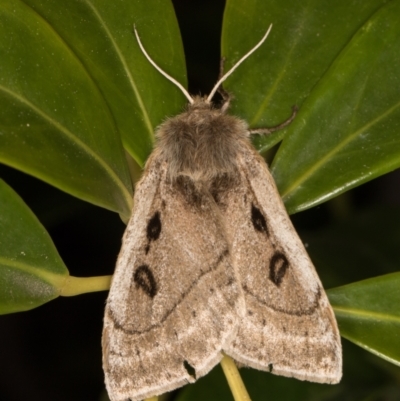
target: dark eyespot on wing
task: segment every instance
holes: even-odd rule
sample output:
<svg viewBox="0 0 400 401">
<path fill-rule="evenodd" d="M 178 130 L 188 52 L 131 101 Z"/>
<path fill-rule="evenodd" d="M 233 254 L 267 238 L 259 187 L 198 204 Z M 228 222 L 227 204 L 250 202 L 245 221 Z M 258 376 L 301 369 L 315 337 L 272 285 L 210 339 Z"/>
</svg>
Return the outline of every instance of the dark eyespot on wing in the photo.
<svg viewBox="0 0 400 401">
<path fill-rule="evenodd" d="M 268 366 L 268 369 L 271 374 L 273 370 L 273 365 L 271 362 Z"/>
<path fill-rule="evenodd" d="M 267 235 L 269 234 L 267 224 L 265 218 L 259 209 L 253 204 L 252 203 L 251 210 L 251 219 L 254 227 L 257 231 L 265 233 Z"/>
<path fill-rule="evenodd" d="M 279 252 L 275 252 L 270 261 L 269 270 L 269 277 L 270 279 L 275 285 L 280 286 L 287 269 L 288 269 L 289 265 L 289 263 L 286 257 L 283 253 Z"/>
<path fill-rule="evenodd" d="M 153 274 L 148 265 L 141 265 L 135 270 L 134 275 L 134 281 L 137 288 L 141 288 L 150 298 L 154 298 L 158 290 L 156 281 Z"/>
<path fill-rule="evenodd" d="M 195 368 L 188 363 L 189 362 L 185 360 L 183 363 L 185 369 L 189 375 L 195 379 L 196 379 L 196 373 Z"/>
<path fill-rule="evenodd" d="M 147 239 L 150 241 L 155 241 L 159 238 L 161 231 L 162 226 L 160 217 L 160 213 L 158 211 L 154 213 L 154 214 L 149 221 L 147 225 Z"/>
</svg>

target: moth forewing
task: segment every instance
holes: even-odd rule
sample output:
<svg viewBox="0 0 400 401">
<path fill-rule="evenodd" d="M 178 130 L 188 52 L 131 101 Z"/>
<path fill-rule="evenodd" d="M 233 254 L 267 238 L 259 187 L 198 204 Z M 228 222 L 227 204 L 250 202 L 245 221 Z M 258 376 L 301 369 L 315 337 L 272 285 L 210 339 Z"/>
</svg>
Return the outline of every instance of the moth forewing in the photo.
<svg viewBox="0 0 400 401">
<path fill-rule="evenodd" d="M 103 363 L 105 371 L 107 388 L 112 401 L 138 400 L 175 389 L 205 374 L 221 360 L 224 345 L 232 341 L 238 326 L 238 320 L 244 309 L 237 278 L 229 257 L 229 245 L 226 240 L 217 209 L 211 196 L 206 192 L 185 190 L 185 184 L 172 185 L 168 177 L 168 164 L 161 153 L 156 151 L 148 162 L 143 178 L 139 183 L 135 194 L 133 214 L 127 228 L 106 307 L 103 341 Z"/>
<path fill-rule="evenodd" d="M 105 312 L 103 336 L 103 363 L 106 385 L 111 401 L 135 401 L 174 389 L 205 374 L 220 361 L 224 352 L 245 365 L 283 375 L 319 382 L 336 383 L 341 378 L 341 350 L 340 339 L 334 315 L 316 272 L 290 221 L 272 178 L 263 160 L 251 146 L 247 124 L 238 118 L 224 114 L 228 103 L 216 109 L 211 102 L 211 96 L 219 85 L 253 50 L 251 50 L 220 80 L 208 98 L 192 97 L 183 89 L 189 103 L 186 111 L 165 121 L 156 131 L 157 144 L 146 165 L 142 178 L 136 187 L 133 212 L 125 233 Z M 140 43 L 145 56 L 154 64 Z M 170 81 L 177 82 L 164 73 Z"/>
<path fill-rule="evenodd" d="M 230 217 L 226 221 L 232 247 L 232 262 L 237 269 L 240 279 L 246 306 L 246 312 L 239 325 L 239 330 L 233 342 L 229 344 L 226 353 L 245 365 L 277 374 L 312 381 L 326 383 L 337 383 L 341 377 L 342 360 L 340 338 L 333 312 L 311 261 L 287 214 L 272 177 L 261 157 L 252 148 L 248 148 L 238 158 L 242 184 L 240 189 L 227 195 L 225 200 Z"/>
</svg>

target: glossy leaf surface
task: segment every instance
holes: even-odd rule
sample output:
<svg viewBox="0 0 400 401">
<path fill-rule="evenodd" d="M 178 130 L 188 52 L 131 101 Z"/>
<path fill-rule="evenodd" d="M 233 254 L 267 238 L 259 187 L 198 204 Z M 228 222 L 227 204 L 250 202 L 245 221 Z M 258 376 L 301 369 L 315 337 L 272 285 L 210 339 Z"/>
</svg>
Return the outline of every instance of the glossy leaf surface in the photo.
<svg viewBox="0 0 400 401">
<path fill-rule="evenodd" d="M 73 195 L 120 213 L 126 220 L 131 211 L 132 188 L 121 140 L 121 135 L 129 152 L 141 166 L 151 150 L 154 137 L 154 129 L 166 116 L 175 112 L 185 103 L 182 94 L 153 68 L 140 52 L 132 31 L 135 22 L 149 54 L 157 52 L 156 62 L 185 84 L 183 53 L 176 22 L 171 4 L 156 0 L 145 2 L 70 1 L 61 3 L 54 0 L 28 1 L 6 0 L 0 9 L 0 29 L 3 39 L 0 46 L 0 102 L 1 106 L 0 145 L 0 161 L 40 178 Z M 162 29 L 153 30 L 154 24 Z M 149 13 L 157 8 L 158 13 Z"/>
<path fill-rule="evenodd" d="M 22 200 L 4 181 L 0 180 L 0 203 L 1 207 L 0 222 L 0 313 L 2 314 L 32 309 L 58 296 L 59 292 L 68 276 L 68 271 L 62 261 L 50 237 L 44 228 Z"/>
<path fill-rule="evenodd" d="M 67 192 L 91 202 L 124 214 L 129 214 L 131 199 L 131 186 L 122 148 L 113 119 L 100 92 L 81 62 L 54 30 L 40 15 L 20 1 L 6 0 L 0 10 L 0 31 L 2 38 L 0 46 L 0 68 L 1 72 L 0 89 L 1 118 L 0 133 L 0 161 L 40 178 Z"/>
<path fill-rule="evenodd" d="M 399 366 L 400 362 L 400 273 L 393 273 L 387 275 L 365 280 L 329 290 L 328 295 L 338 321 L 340 331 L 342 336 L 373 353 Z"/>
<path fill-rule="evenodd" d="M 301 2 L 294 0 L 287 0 L 278 2 L 271 0 L 247 0 L 245 4 L 240 0 L 228 0 L 225 9 L 222 36 L 222 55 L 226 57 L 225 71 L 258 42 L 272 23 L 273 27 L 267 41 L 231 75 L 224 85 L 234 96 L 231 109 L 232 113 L 245 119 L 252 128 L 277 125 L 290 115 L 292 105 L 301 106 L 304 101 L 338 55 L 356 32 L 373 14 L 378 9 L 388 1 L 382 0 L 350 1 L 342 0 L 331 2 L 316 0 Z M 268 137 L 259 140 L 259 144 L 270 144 Z"/>
<path fill-rule="evenodd" d="M 400 166 L 400 93 L 398 89 L 400 82 L 400 50 L 398 44 L 400 40 L 400 28 L 396 21 L 400 11 L 400 1 L 394 1 L 380 10 L 363 26 L 336 60 L 304 104 L 301 112 L 291 128 L 291 134 L 284 141 L 278 152 L 272 168 L 276 180 L 287 208 L 292 212 L 311 207 L 349 189 L 395 169 Z"/>
<path fill-rule="evenodd" d="M 285 137 L 272 166 L 272 171 L 288 211 L 292 213 L 311 207 L 353 187 L 396 168 L 400 165 L 400 144 L 398 133 L 400 125 L 400 105 L 399 84 L 400 51 L 398 47 L 400 28 L 396 22 L 400 7 L 400 1 L 385 2 L 381 1 L 353 2 L 341 1 L 335 3 L 286 1 L 282 3 L 264 2 L 253 0 L 245 10 L 234 1 L 229 1 L 225 16 L 222 47 L 230 65 L 257 42 L 266 28 L 264 20 L 269 19 L 275 24 L 266 43 L 230 77 L 225 85 L 235 96 L 232 111 L 247 120 L 251 127 L 279 124 L 290 115 L 290 107 L 295 104 L 301 108 L 294 122 L 284 131 L 279 131 L 269 137 L 255 140 L 257 147 L 263 151 Z M 249 24 L 256 29 L 242 33 Z M 340 30 L 336 25 L 340 19 Z"/>
<path fill-rule="evenodd" d="M 184 85 L 186 85 L 185 63 L 182 44 L 178 26 L 172 5 L 169 1 L 155 0 L 144 1 L 140 0 L 124 1 L 120 0 L 111 2 L 107 0 L 71 0 L 67 2 L 60 2 L 56 0 L 24 0 L 28 4 L 48 22 L 80 61 L 102 93 L 110 109 L 126 149 L 142 167 L 153 146 L 155 128 L 168 116 L 178 113 L 187 102 L 179 90 L 162 76 L 145 58 L 140 50 L 133 32 L 134 24 L 146 50 L 159 66 Z"/>
</svg>

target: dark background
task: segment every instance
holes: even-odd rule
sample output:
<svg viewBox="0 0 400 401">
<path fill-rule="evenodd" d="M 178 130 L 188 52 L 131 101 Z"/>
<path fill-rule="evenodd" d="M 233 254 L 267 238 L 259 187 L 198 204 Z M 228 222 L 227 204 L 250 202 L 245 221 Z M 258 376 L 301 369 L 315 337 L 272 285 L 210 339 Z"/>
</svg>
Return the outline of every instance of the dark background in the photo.
<svg viewBox="0 0 400 401">
<path fill-rule="evenodd" d="M 66 298 L 61 297 L 34 310 L 0 317 L 0 400 L 13 401 L 97 401 L 105 397 L 101 359 L 101 337 L 103 313 L 107 292 L 101 292 Z M 0 177 L 13 187 L 32 209 L 49 232 L 62 258 L 73 276 L 88 276 L 112 274 L 120 246 L 124 226 L 117 215 L 74 198 L 36 179 L 0 164 Z M 352 258 L 352 236 L 359 226 L 367 227 L 371 235 L 371 242 L 389 233 L 380 216 L 399 215 L 400 195 L 400 175 L 397 171 L 359 187 L 332 201 L 294 216 L 293 220 L 303 240 L 307 242 L 312 259 L 321 259 L 321 269 L 316 261 L 317 268 L 326 287 L 331 287 L 395 270 L 397 266 L 356 266 L 349 270 L 340 265 L 333 273 L 329 271 L 313 245 L 318 243 L 323 232 L 339 232 L 342 243 L 337 255 L 338 259 L 345 261 Z M 219 47 L 224 0 L 174 0 L 175 6 L 183 38 L 189 78 L 189 89 L 191 93 L 208 93 L 217 79 L 219 64 Z M 352 233 L 347 241 L 343 239 L 347 231 Z M 276 399 L 278 395 L 269 394 L 268 399 Z M 345 348 L 356 347 L 346 344 Z"/>
</svg>

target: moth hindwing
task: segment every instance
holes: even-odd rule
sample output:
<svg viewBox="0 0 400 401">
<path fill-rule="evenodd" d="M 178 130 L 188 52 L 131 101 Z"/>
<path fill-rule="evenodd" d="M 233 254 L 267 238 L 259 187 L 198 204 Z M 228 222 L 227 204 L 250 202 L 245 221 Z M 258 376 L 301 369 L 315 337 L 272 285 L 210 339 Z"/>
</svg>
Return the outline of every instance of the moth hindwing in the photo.
<svg viewBox="0 0 400 401">
<path fill-rule="evenodd" d="M 264 161 L 250 144 L 250 130 L 245 122 L 225 113 L 230 99 L 220 108 L 214 107 L 211 100 L 215 87 L 208 98 L 192 97 L 185 91 L 190 103 L 185 112 L 165 121 L 156 131 L 157 144 L 146 165 L 143 176 L 136 188 L 133 212 L 125 233 L 105 311 L 103 338 L 103 364 L 107 389 L 112 401 L 134 401 L 160 394 L 194 381 L 212 369 L 225 353 L 244 365 L 290 377 L 324 383 L 336 383 L 340 380 L 342 360 L 340 338 L 334 315 L 317 274 L 287 214 L 272 177 Z M 217 83 L 216 88 L 236 68 L 238 64 Z"/>
</svg>

